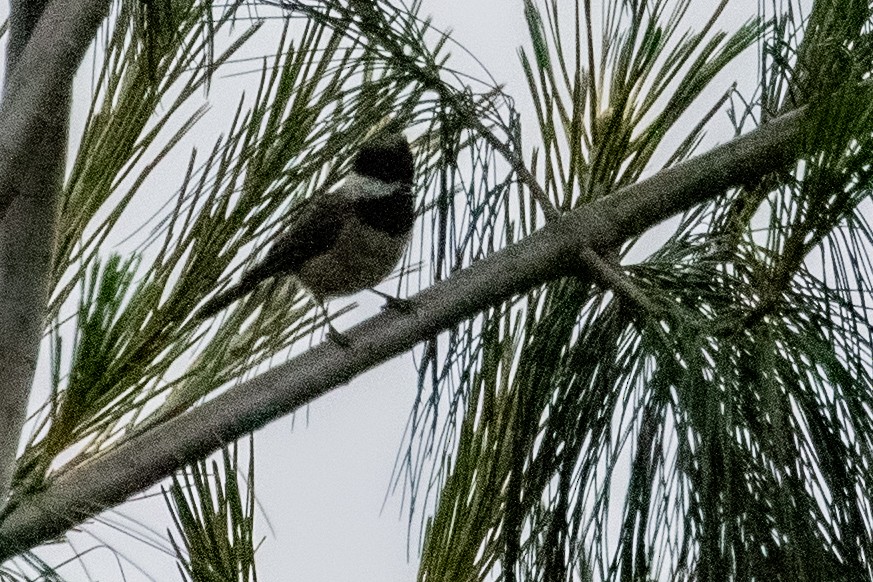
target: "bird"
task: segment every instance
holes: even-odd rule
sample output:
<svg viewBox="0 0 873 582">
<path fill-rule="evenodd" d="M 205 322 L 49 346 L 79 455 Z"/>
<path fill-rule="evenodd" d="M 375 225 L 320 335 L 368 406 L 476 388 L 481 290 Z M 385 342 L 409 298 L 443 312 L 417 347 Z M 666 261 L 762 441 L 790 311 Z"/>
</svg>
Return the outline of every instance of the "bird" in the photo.
<svg viewBox="0 0 873 582">
<path fill-rule="evenodd" d="M 402 132 L 392 131 L 379 134 L 362 144 L 353 159 L 351 170 L 340 186 L 332 190 L 319 190 L 303 203 L 285 231 L 280 233 L 262 260 L 244 272 L 238 283 L 210 299 L 196 312 L 195 319 L 201 321 L 213 316 L 252 291 L 267 279 L 292 275 L 313 297 L 326 314 L 325 300 L 372 288 L 386 278 L 396 267 L 407 247 L 415 220 L 414 157 L 407 139 Z M 329 337 L 342 344 L 345 338 L 328 321 Z"/>
</svg>

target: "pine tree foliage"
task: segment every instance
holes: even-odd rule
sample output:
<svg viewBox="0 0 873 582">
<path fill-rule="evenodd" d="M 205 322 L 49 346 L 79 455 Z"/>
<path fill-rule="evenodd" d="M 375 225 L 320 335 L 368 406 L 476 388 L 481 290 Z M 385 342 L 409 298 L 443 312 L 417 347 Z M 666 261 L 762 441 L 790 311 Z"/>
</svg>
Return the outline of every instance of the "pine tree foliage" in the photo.
<svg viewBox="0 0 873 582">
<path fill-rule="evenodd" d="M 603 33 L 596 32 L 590 7 L 579 3 L 575 30 L 561 31 L 560 5 L 527 3 L 532 48 L 521 57 L 538 110 L 542 148 L 530 160 L 556 207 L 566 210 L 606 195 L 650 171 L 662 139 L 701 90 L 740 51 L 758 41 L 766 70 L 756 96 L 724 95 L 743 106 L 732 109 L 737 131 L 808 103 L 814 110 L 806 136 L 813 154 L 774 175 L 750 177 L 749 183 L 685 214 L 667 242 L 643 260 L 625 267 L 626 276 L 645 294 L 646 303 L 566 278 L 550 283 L 476 321 L 449 350 L 435 386 L 451 386 L 447 412 L 430 405 L 427 413 L 444 418 L 442 435 L 420 431 L 436 467 L 426 483 L 439 493 L 436 513 L 427 526 L 420 580 L 457 580 L 702 579 L 851 579 L 869 571 L 870 505 L 865 438 L 870 429 L 869 220 L 869 105 L 857 111 L 850 96 L 869 75 L 870 12 L 855 6 L 849 15 L 819 3 L 804 22 L 791 9 L 729 35 L 711 32 L 712 21 L 698 33 L 678 35 L 687 3 L 613 3 L 603 11 Z M 690 155 L 700 138 L 705 118 L 672 151 L 661 154 L 668 166 Z M 631 243 L 617 252 L 627 257 Z"/>
<path fill-rule="evenodd" d="M 534 106 L 532 127 L 495 79 L 455 67 L 460 46 L 426 19 L 419 1 L 278 0 L 224 5 L 176 0 L 117 2 L 97 42 L 90 110 L 63 185 L 45 324 L 50 395 L 32 419 L 3 516 L 10 517 L 58 480 L 190 410 L 214 393 L 289 357 L 323 325 L 294 281 L 274 281 L 207 323 L 192 319 L 197 306 L 231 283 L 293 217 L 295 203 L 342 177 L 352 151 L 378 127 L 399 122 L 414 139 L 422 227 L 402 266 L 397 288 L 407 293 L 429 287 L 587 205 L 617 201 L 626 187 L 697 154 L 710 122 L 727 110 L 737 136 L 804 108 L 803 156 L 767 174 L 750 170 L 740 186 L 718 192 L 665 226 L 658 246 L 635 238 L 613 248 L 583 249 L 564 259 L 576 273 L 544 282 L 424 343 L 417 351 L 418 395 L 394 478 L 409 493 L 410 533 L 422 519 L 420 580 L 745 580 L 870 578 L 873 529 L 869 480 L 871 419 L 871 158 L 871 7 L 866 2 L 813 2 L 808 15 L 797 1 L 774 2 L 733 32 L 718 29 L 729 0 L 711 6 L 708 21 L 693 20 L 691 0 L 615 0 L 595 9 L 589 1 L 524 0 L 529 37 L 517 55 Z M 205 461 L 176 475 L 167 495 L 177 532 L 170 535 L 186 580 L 254 580 L 252 469 L 240 487 L 237 454 L 225 450 L 222 469 Z M 186 138 L 205 120 L 214 78 L 242 64 L 258 74 L 215 141 L 188 149 Z M 6 538 L 4 577 L 61 579 L 51 567 Z M 751 95 L 724 81 L 730 65 L 744 50 L 759 53 L 758 85 Z M 109 249 L 133 209 L 149 201 L 156 211 L 136 232 L 137 252 L 121 255 Z M 179 159 L 188 160 L 171 196 L 151 190 L 152 176 Z M 273 54 L 245 61 L 248 45 L 268 28 L 275 30 Z M 76 508 L 56 518 L 76 522 L 101 508 Z M 591 272 L 613 275 L 592 284 Z"/>
</svg>

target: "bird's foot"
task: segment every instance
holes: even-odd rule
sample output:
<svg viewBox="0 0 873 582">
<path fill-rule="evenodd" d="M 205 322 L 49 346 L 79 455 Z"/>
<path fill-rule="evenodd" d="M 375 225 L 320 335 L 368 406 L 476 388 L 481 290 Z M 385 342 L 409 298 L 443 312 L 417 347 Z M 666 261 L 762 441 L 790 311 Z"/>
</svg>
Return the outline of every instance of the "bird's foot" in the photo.
<svg viewBox="0 0 873 582">
<path fill-rule="evenodd" d="M 411 312 L 414 308 L 414 302 L 407 299 L 387 296 L 386 301 L 382 308 L 384 310 L 394 310 L 402 312 Z"/>
<path fill-rule="evenodd" d="M 414 308 L 414 302 L 407 299 L 404 299 L 393 296 L 371 288 L 370 291 L 378 295 L 384 299 L 385 303 L 382 307 L 383 310 L 394 310 L 402 312 L 411 312 Z"/>
<path fill-rule="evenodd" d="M 347 336 L 336 330 L 332 324 L 328 323 L 328 331 L 327 333 L 328 339 L 337 345 L 342 348 L 350 348 L 351 343 Z"/>
</svg>

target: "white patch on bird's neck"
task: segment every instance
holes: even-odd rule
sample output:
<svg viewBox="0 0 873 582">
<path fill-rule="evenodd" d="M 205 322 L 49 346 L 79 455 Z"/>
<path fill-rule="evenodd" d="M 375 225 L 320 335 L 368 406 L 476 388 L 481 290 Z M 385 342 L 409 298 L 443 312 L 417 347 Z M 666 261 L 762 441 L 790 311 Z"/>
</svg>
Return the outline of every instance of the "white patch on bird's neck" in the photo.
<svg viewBox="0 0 873 582">
<path fill-rule="evenodd" d="M 387 183 L 377 179 L 363 176 L 353 171 L 345 179 L 342 186 L 336 192 L 337 194 L 350 200 L 375 199 L 386 197 L 392 195 L 397 189 L 400 183 Z"/>
</svg>

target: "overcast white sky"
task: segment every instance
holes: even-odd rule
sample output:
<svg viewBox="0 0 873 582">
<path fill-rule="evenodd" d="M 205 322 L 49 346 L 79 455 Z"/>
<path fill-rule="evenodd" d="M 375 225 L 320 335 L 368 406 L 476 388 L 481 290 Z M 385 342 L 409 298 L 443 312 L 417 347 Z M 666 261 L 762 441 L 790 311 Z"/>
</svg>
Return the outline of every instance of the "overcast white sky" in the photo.
<svg viewBox="0 0 873 582">
<path fill-rule="evenodd" d="M 395 458 L 414 397 L 414 369 L 411 356 L 403 356 L 385 364 L 315 402 L 305 413 L 275 422 L 256 434 L 256 490 L 264 513 L 257 516 L 265 539 L 257 555 L 260 581 L 304 580 L 308 582 L 334 582 L 348 580 L 414 580 L 417 572 L 417 528 L 410 543 L 411 561 L 407 561 L 407 519 L 398 494 L 383 504 Z M 523 109 L 529 110 L 525 86 L 516 51 L 527 39 L 521 0 L 425 0 L 423 12 L 432 14 L 436 27 L 453 29 L 455 38 L 475 54 Z M 68 580 L 179 580 L 174 557 L 106 526 L 92 525 L 70 538 L 77 551 L 95 546 L 95 534 L 133 562 L 119 562 L 108 549 L 98 547 L 87 555 L 88 574 L 76 563 L 59 570 Z M 156 530 L 151 536 L 163 537 L 171 521 L 161 498 L 127 503 L 116 511 Z M 752 87 L 757 62 L 751 53 L 716 83 L 711 94 L 721 94 L 735 78 Z M 734 0 L 717 27 L 732 31 L 756 12 L 756 0 Z M 362 317 L 376 312 L 379 303 L 367 296 L 355 297 Z M 710 16 L 710 0 L 697 1 L 701 20 L 687 19 L 687 26 L 696 28 Z M 216 79 L 209 98 L 216 101 L 222 93 L 222 82 L 238 86 L 245 78 Z M 84 76 L 76 114 L 81 124 L 88 88 L 89 75 Z M 69 555 L 69 549 L 61 546 L 41 554 L 53 563 L 62 555 Z M 211 143 L 214 133 L 208 119 L 202 125 L 201 145 Z M 727 123 L 720 123 L 722 133 L 712 132 L 707 143 L 729 139 Z M 167 175 L 169 190 L 178 186 L 179 176 Z M 476 73 L 471 62 L 461 59 L 461 69 Z M 102 517 L 117 523 L 124 520 L 115 512 Z M 698 112 L 710 108 L 712 100 L 702 100 Z M 223 114 L 218 103 L 212 113 L 219 121 Z M 236 106 L 236 93 L 228 90 L 230 105 Z M 265 43 L 264 55 L 273 52 L 273 44 Z M 532 125 L 526 130 L 529 139 L 535 131 Z M 188 159 L 178 160 L 181 170 Z"/>
</svg>

